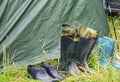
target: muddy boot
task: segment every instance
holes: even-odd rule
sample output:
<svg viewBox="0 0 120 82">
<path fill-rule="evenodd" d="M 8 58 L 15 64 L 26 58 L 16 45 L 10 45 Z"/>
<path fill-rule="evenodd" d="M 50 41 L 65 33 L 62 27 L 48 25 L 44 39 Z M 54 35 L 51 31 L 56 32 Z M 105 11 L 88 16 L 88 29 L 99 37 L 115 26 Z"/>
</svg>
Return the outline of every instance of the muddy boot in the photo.
<svg viewBox="0 0 120 82">
<path fill-rule="evenodd" d="M 75 43 L 71 37 L 62 36 L 61 39 L 61 56 L 60 63 L 59 70 L 64 71 L 69 71 L 69 68 L 71 64 L 71 60 L 70 62 L 71 58 L 73 58 L 75 54 L 75 49 L 76 41 Z"/>
<path fill-rule="evenodd" d="M 89 70 L 87 62 L 89 56 L 91 51 L 93 48 L 96 41 L 94 40 L 96 39 L 88 39 L 81 37 L 79 42 L 77 43 L 76 52 L 74 59 L 81 71 L 89 71 Z"/>
</svg>

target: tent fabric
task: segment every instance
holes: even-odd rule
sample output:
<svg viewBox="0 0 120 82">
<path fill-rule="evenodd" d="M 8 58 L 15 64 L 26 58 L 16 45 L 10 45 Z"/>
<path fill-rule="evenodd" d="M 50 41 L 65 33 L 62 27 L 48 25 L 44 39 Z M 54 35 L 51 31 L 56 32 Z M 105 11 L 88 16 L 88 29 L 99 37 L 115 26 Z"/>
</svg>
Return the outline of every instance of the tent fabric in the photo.
<svg viewBox="0 0 120 82">
<path fill-rule="evenodd" d="M 85 25 L 86 26 L 94 29 L 98 31 L 99 32 L 99 36 L 104 36 L 108 35 L 109 31 L 109 29 L 107 21 L 104 10 L 102 4 L 102 0 L 0 0 L 0 66 L 4 65 L 3 64 L 3 59 L 4 57 L 8 60 L 10 65 L 21 66 L 32 64 L 42 61 L 46 59 L 52 59 L 59 58 L 60 56 L 60 46 L 58 46 L 60 41 L 61 29 L 61 25 L 65 23 L 72 25 L 77 28 L 78 28 Z"/>
</svg>

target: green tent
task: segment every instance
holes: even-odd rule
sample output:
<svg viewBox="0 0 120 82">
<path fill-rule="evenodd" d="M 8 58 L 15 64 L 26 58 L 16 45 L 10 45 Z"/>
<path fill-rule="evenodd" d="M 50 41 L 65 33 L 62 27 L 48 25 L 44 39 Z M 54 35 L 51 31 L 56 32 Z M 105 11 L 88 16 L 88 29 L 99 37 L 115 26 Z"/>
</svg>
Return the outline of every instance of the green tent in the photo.
<svg viewBox="0 0 120 82">
<path fill-rule="evenodd" d="M 24 66 L 29 64 L 33 64 L 44 60 L 47 58 L 52 59 L 59 58 L 60 56 L 60 43 L 61 25 L 65 23 L 68 24 L 72 25 L 78 28 L 85 25 L 98 31 L 99 32 L 99 36 L 104 36 L 108 35 L 109 31 L 109 29 L 106 16 L 102 5 L 102 0 L 0 0 L 0 66 L 2 66 L 4 61 L 2 59 L 6 59 L 10 66 Z"/>
</svg>

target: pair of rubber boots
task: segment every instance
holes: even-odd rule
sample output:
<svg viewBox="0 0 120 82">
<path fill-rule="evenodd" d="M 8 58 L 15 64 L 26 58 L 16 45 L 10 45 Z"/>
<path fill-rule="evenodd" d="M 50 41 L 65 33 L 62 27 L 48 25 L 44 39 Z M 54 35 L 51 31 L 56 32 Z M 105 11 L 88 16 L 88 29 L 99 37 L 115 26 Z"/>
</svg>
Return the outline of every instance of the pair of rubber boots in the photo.
<svg viewBox="0 0 120 82">
<path fill-rule="evenodd" d="M 114 56 L 115 52 L 115 49 L 116 41 L 112 39 L 107 37 L 102 37 L 104 38 L 98 38 L 97 44 L 98 46 L 98 54 L 100 58 L 100 64 L 105 67 L 111 66 L 115 68 L 116 69 L 120 70 L 120 66 L 119 62 L 115 59 L 115 54 Z"/>
<path fill-rule="evenodd" d="M 93 38 L 91 37 L 87 37 L 87 38 L 81 35 L 83 35 L 83 34 L 78 34 L 82 36 L 78 36 L 79 38 L 78 40 L 74 40 L 74 36 L 70 35 L 72 34 L 76 34 L 74 33 L 68 34 L 68 31 L 66 35 L 65 32 L 63 35 L 62 33 L 61 40 L 61 56 L 59 70 L 61 71 L 70 72 L 72 74 L 81 73 L 79 72 L 88 71 L 89 73 L 89 68 L 87 62 L 89 56 L 91 51 L 93 48 L 96 41 L 96 38 L 98 37 Z M 82 29 L 80 29 L 80 30 L 79 33 L 81 33 L 82 30 L 86 28 L 82 27 Z M 86 30 L 82 31 L 85 32 L 85 31 Z M 73 32 L 74 32 L 76 31 L 71 31 Z M 72 30 L 68 30 L 70 31 Z"/>
<path fill-rule="evenodd" d="M 59 79 L 64 79 L 64 76 L 59 73 L 54 66 L 55 65 L 49 64 L 51 63 L 42 62 L 41 65 L 38 66 L 34 65 L 29 65 L 27 69 L 28 74 L 33 78 L 36 79 L 41 80 L 45 82 L 56 82 L 55 78 L 56 80 L 56 78 Z"/>
</svg>

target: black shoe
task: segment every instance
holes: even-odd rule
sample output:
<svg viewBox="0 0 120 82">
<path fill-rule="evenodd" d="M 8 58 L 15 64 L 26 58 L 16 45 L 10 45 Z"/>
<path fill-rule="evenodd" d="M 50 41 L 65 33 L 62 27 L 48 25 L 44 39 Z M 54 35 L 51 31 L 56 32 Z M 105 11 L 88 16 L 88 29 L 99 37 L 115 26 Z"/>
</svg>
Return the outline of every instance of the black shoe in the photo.
<svg viewBox="0 0 120 82">
<path fill-rule="evenodd" d="M 35 79 L 46 81 L 50 81 L 51 82 L 53 79 L 47 72 L 45 69 L 45 68 L 32 65 L 29 65 L 27 69 L 28 72 L 31 77 Z"/>
<path fill-rule="evenodd" d="M 54 65 L 46 63 L 47 62 L 42 62 L 41 65 L 41 67 L 45 68 L 49 75 L 53 77 L 53 78 L 64 79 L 65 77 L 58 72 L 54 66 Z"/>
</svg>

